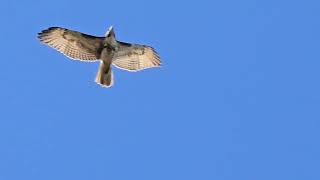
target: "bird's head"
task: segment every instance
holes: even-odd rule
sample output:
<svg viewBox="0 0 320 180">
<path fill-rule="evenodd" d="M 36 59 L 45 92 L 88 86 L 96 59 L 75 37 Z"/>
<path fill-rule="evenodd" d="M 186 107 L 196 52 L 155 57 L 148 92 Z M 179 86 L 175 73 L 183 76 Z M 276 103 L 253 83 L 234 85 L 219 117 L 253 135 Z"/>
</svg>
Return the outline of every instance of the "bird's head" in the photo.
<svg viewBox="0 0 320 180">
<path fill-rule="evenodd" d="M 110 26 L 108 30 L 105 35 L 105 37 L 115 37 L 115 35 L 113 26 Z"/>
</svg>

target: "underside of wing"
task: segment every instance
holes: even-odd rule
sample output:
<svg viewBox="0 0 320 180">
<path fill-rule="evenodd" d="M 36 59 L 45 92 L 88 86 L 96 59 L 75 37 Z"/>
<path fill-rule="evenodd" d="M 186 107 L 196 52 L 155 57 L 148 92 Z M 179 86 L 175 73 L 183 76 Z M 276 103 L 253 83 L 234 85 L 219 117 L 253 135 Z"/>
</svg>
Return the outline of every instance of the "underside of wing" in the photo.
<svg viewBox="0 0 320 180">
<path fill-rule="evenodd" d="M 160 57 L 159 56 L 157 52 L 151 47 L 143 45 L 132 44 L 120 42 L 117 42 L 121 45 L 120 46 L 119 50 L 115 53 L 113 60 L 113 64 L 117 67 L 128 71 L 133 71 L 133 72 L 149 68 L 158 67 L 160 67 L 161 63 Z"/>
<path fill-rule="evenodd" d="M 44 30 L 38 34 L 38 37 L 41 42 L 59 51 L 65 55 L 72 59 L 78 60 L 89 61 L 93 61 L 99 59 L 100 54 L 102 47 L 103 38 L 89 35 L 59 27 L 51 27 L 50 29 Z"/>
</svg>

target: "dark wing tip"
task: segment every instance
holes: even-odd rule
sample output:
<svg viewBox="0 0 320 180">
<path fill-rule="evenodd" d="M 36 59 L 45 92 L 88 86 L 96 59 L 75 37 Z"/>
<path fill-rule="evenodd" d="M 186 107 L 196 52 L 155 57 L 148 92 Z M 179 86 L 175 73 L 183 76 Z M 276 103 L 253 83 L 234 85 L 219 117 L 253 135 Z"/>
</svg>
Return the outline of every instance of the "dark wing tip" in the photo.
<svg viewBox="0 0 320 180">
<path fill-rule="evenodd" d="M 46 35 L 47 37 L 48 31 L 47 33 L 44 29 L 44 31 L 42 31 L 37 34 L 37 38 L 41 41 L 43 40 Z"/>
<path fill-rule="evenodd" d="M 53 31 L 59 29 L 63 29 L 60 27 L 49 27 L 48 29 L 43 30 L 37 34 L 40 35 L 44 35 L 49 33 Z"/>
<path fill-rule="evenodd" d="M 159 59 L 160 59 L 160 56 L 158 52 L 152 47 L 151 48 L 151 49 L 156 57 Z"/>
<path fill-rule="evenodd" d="M 42 32 L 37 33 L 37 37 L 42 43 L 44 41 L 45 37 L 49 35 L 52 31 L 54 31 L 58 29 L 63 29 L 60 27 L 48 27 L 50 28 L 40 31 Z"/>
<path fill-rule="evenodd" d="M 38 33 L 37 34 L 37 38 L 41 41 L 45 35 L 46 34 L 42 31 Z"/>
<path fill-rule="evenodd" d="M 150 46 L 147 47 L 151 50 L 152 54 L 153 58 L 152 56 L 152 61 L 153 65 L 160 67 L 162 63 L 160 57 L 158 53 L 155 49 L 156 48 L 154 48 Z"/>
</svg>

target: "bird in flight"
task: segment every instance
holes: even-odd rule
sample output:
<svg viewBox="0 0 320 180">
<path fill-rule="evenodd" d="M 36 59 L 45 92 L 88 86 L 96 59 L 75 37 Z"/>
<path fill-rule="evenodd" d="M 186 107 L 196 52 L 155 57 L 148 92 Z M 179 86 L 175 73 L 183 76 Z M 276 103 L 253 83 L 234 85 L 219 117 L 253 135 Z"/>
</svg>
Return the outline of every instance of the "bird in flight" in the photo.
<svg viewBox="0 0 320 180">
<path fill-rule="evenodd" d="M 99 69 L 96 75 L 95 82 L 104 87 L 110 87 L 114 84 L 113 75 L 111 64 L 118 68 L 129 71 L 134 72 L 149 68 L 160 67 L 161 61 L 159 56 L 155 49 L 149 46 L 123 42 L 116 40 L 113 27 L 111 26 L 106 33 L 104 37 L 98 37 L 59 27 L 51 27 L 38 33 L 38 37 L 41 42 L 59 51 L 71 59 L 90 62 L 100 61 Z"/>
</svg>

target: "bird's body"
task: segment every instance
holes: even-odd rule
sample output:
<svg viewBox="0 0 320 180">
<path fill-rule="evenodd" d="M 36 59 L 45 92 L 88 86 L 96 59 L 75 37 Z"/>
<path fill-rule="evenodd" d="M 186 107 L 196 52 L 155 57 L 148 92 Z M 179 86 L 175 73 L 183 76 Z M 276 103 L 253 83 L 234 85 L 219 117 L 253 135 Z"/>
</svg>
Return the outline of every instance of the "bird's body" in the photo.
<svg viewBox="0 0 320 180">
<path fill-rule="evenodd" d="M 113 84 L 113 78 L 112 65 L 124 70 L 131 71 L 139 71 L 147 68 L 158 67 L 162 64 L 159 57 L 155 50 L 151 47 L 143 45 L 125 43 L 116 40 L 114 31 L 111 26 L 104 37 L 97 37 L 58 27 L 52 27 L 41 32 L 38 37 L 40 41 L 61 52 L 72 59 L 89 62 L 100 61 L 99 69 L 95 81 L 99 84 L 105 87 L 111 87 Z"/>
</svg>

